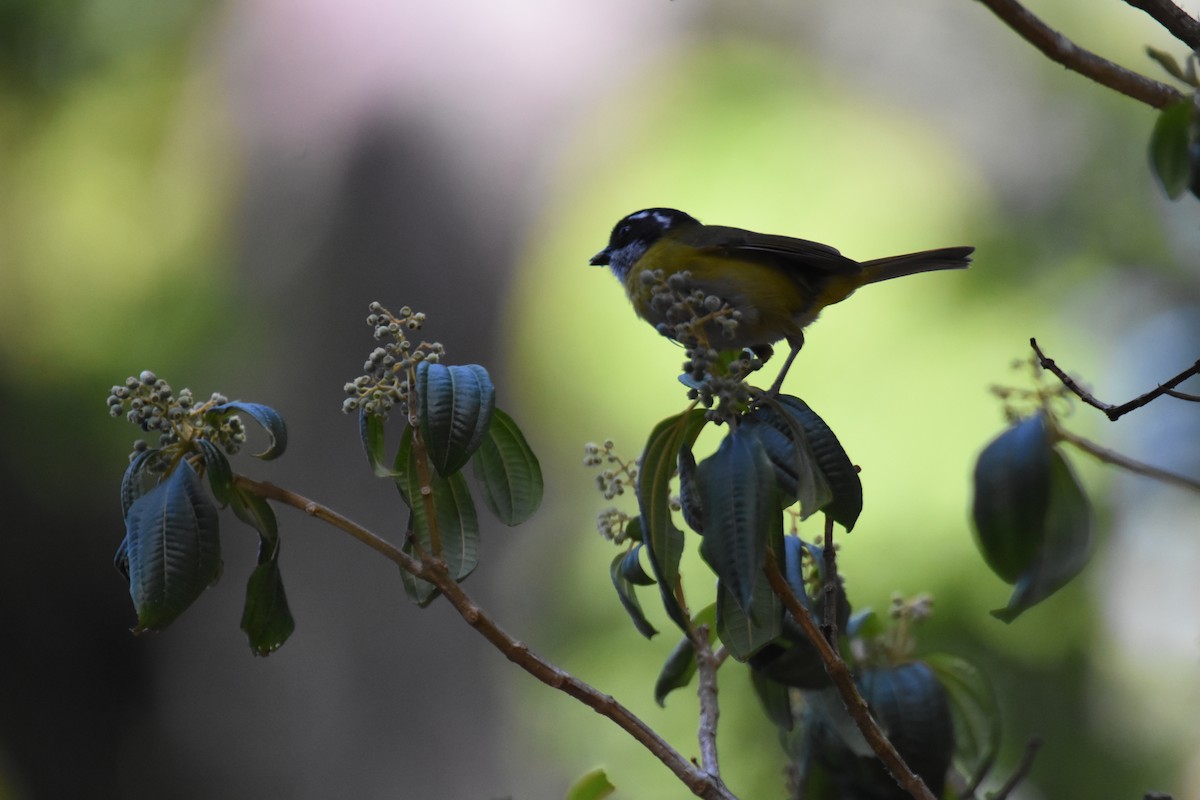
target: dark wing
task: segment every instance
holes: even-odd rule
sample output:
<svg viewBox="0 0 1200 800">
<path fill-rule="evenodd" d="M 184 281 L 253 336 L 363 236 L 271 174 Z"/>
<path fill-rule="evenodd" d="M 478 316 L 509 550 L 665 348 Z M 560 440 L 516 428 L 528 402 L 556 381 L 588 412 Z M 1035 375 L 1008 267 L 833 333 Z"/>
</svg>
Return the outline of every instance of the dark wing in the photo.
<svg viewBox="0 0 1200 800">
<path fill-rule="evenodd" d="M 815 270 L 832 273 L 858 272 L 859 263 L 842 255 L 834 248 L 817 242 L 778 235 L 762 234 L 737 228 L 720 226 L 701 226 L 680 234 L 679 240 L 710 254 L 771 264 L 790 270 L 810 271 Z"/>
</svg>

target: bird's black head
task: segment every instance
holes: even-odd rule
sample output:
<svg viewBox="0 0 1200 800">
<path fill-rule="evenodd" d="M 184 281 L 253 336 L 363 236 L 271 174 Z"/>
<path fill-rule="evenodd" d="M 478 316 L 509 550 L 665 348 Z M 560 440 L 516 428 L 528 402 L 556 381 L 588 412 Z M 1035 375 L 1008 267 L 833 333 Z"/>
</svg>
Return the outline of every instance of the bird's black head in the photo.
<svg viewBox="0 0 1200 800">
<path fill-rule="evenodd" d="M 701 224 L 696 219 L 681 211 L 667 208 L 652 208 L 635 212 L 621 219 L 613 229 L 607 246 L 589 260 L 590 265 L 608 266 L 619 279 L 624 281 L 630 269 L 646 251 L 668 231 L 680 226 Z"/>
</svg>

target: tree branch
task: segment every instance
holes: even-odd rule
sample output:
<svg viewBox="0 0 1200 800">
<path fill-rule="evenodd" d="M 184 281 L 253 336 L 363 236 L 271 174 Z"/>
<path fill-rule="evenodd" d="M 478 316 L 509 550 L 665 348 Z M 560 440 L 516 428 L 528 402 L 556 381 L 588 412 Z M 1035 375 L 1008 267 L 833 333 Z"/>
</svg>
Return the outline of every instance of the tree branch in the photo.
<svg viewBox="0 0 1200 800">
<path fill-rule="evenodd" d="M 1103 462 L 1156 480 L 1200 493 L 1200 481 L 1155 467 L 1132 459 L 1119 453 L 1105 448 L 1059 427 L 1056 431 L 1057 438 L 1067 442 Z"/>
<path fill-rule="evenodd" d="M 1200 373 L 1200 360 L 1170 379 L 1151 390 L 1123 404 L 1116 406 L 1100 401 L 1082 387 L 1059 367 L 1054 360 L 1046 357 L 1034 338 L 1030 338 L 1030 343 L 1037 356 L 1041 366 L 1059 378 L 1065 387 L 1087 404 L 1103 412 L 1110 421 L 1115 421 L 1126 413 L 1142 407 L 1164 394 L 1192 402 L 1200 402 L 1200 397 L 1174 390 L 1175 387 L 1187 379 Z"/>
<path fill-rule="evenodd" d="M 689 626 L 689 636 L 692 641 L 697 665 L 699 709 L 698 737 L 702 769 L 715 780 L 720 780 L 720 773 L 717 749 L 717 725 L 719 718 L 717 675 L 719 660 L 712 648 L 707 624 L 696 627 Z"/>
<path fill-rule="evenodd" d="M 1051 28 L 1015 0 L 979 0 L 1012 29 L 1052 60 L 1098 83 L 1155 108 L 1161 108 L 1183 99 L 1183 95 L 1172 87 L 1120 66 L 1075 44 L 1069 39 Z M 1146 0 L 1148 5 L 1161 5 L 1151 0 Z"/>
<path fill-rule="evenodd" d="M 817 624 L 793 592 L 785 577 L 781 574 L 775 554 L 769 550 L 764 570 L 771 587 L 818 651 L 827 673 L 841 696 L 847 711 L 887 770 L 902 788 L 917 800 L 937 800 L 921 778 L 911 770 L 872 717 L 867 704 L 855 685 L 848 666 L 824 636 Z"/>
<path fill-rule="evenodd" d="M 511 661 L 541 682 L 576 699 L 619 726 L 654 755 L 684 783 L 693 794 L 706 800 L 737 800 L 718 779 L 689 762 L 639 718 L 609 695 L 604 694 L 532 652 L 528 646 L 509 635 L 476 604 L 447 573 L 444 567 L 433 561 L 418 561 L 376 534 L 317 502 L 274 485 L 238 475 L 234 479 L 237 485 L 260 496 L 297 509 L 348 534 L 415 576 L 435 585 L 463 619 Z"/>
<path fill-rule="evenodd" d="M 1126 3 L 1145 12 L 1162 25 L 1166 30 L 1193 50 L 1200 50 L 1200 21 L 1169 0 L 1125 0 Z"/>
</svg>

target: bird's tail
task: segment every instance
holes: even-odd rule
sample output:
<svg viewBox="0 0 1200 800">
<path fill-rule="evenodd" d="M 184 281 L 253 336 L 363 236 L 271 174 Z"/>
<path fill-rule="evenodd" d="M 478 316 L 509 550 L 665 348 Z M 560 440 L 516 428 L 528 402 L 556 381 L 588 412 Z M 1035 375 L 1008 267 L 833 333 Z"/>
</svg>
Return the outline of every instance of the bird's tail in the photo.
<svg viewBox="0 0 1200 800">
<path fill-rule="evenodd" d="M 863 273 L 866 277 L 864 284 L 876 282 L 923 272 L 953 269 L 962 269 L 968 267 L 974 247 L 949 247 L 867 261 L 862 263 Z"/>
</svg>

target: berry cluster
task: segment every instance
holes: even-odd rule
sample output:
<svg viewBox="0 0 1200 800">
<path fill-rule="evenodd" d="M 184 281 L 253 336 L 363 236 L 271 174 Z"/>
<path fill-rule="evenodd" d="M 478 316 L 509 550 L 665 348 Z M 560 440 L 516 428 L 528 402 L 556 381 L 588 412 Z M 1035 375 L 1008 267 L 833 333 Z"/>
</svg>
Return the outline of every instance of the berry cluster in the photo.
<svg viewBox="0 0 1200 800">
<path fill-rule="evenodd" d="M 697 400 L 707 409 L 707 417 L 714 422 L 728 421 L 739 414 L 752 399 L 752 390 L 745 381 L 746 376 L 762 367 L 763 361 L 748 350 L 739 358 L 723 361 L 721 350 L 713 346 L 714 337 L 731 341 L 736 335 L 742 314 L 718 296 L 707 293 L 691 285 L 691 273 L 685 270 L 664 277 L 662 270 L 642 272 L 641 279 L 651 292 L 650 308 L 665 320 L 656 326 L 660 333 L 685 346 L 686 359 L 683 366 L 689 385 L 688 399 Z"/>
<path fill-rule="evenodd" d="M 422 361 L 437 362 L 445 354 L 443 345 L 436 342 L 421 342 L 415 345 L 406 338 L 406 331 L 419 331 L 425 320 L 425 314 L 404 306 L 395 315 L 377 302 L 371 302 L 367 322 L 373 329 L 375 339 L 383 343 L 372 351 L 364 365 L 365 374 L 343 386 L 348 397 L 343 404 L 343 413 L 351 413 L 360 410 L 368 415 L 385 417 L 392 408 L 399 407 L 403 413 L 408 414 L 408 398 L 416 365 Z"/>
<path fill-rule="evenodd" d="M 587 443 L 584 448 L 584 465 L 588 467 L 603 467 L 601 471 L 596 477 L 596 486 L 608 501 L 624 494 L 627 488 L 635 489 L 639 470 L 639 460 L 624 461 L 614 452 L 615 444 L 610 438 L 601 444 Z M 598 513 L 596 521 L 597 529 L 604 538 L 619 544 L 625 541 L 625 527 L 631 516 L 616 508 L 607 508 Z"/>
<path fill-rule="evenodd" d="M 228 402 L 228 398 L 215 392 L 207 402 L 196 404 L 191 390 L 186 388 L 175 394 L 168 382 L 146 369 L 137 376 L 127 378 L 124 385 L 112 387 L 107 403 L 111 417 L 123 416 L 146 432 L 159 434 L 159 448 L 203 438 L 218 444 L 230 455 L 236 454 L 246 440 L 246 431 L 241 419 L 235 414 L 205 417 L 211 409 Z M 134 442 L 134 453 L 146 450 L 150 446 L 143 439 Z"/>
</svg>

